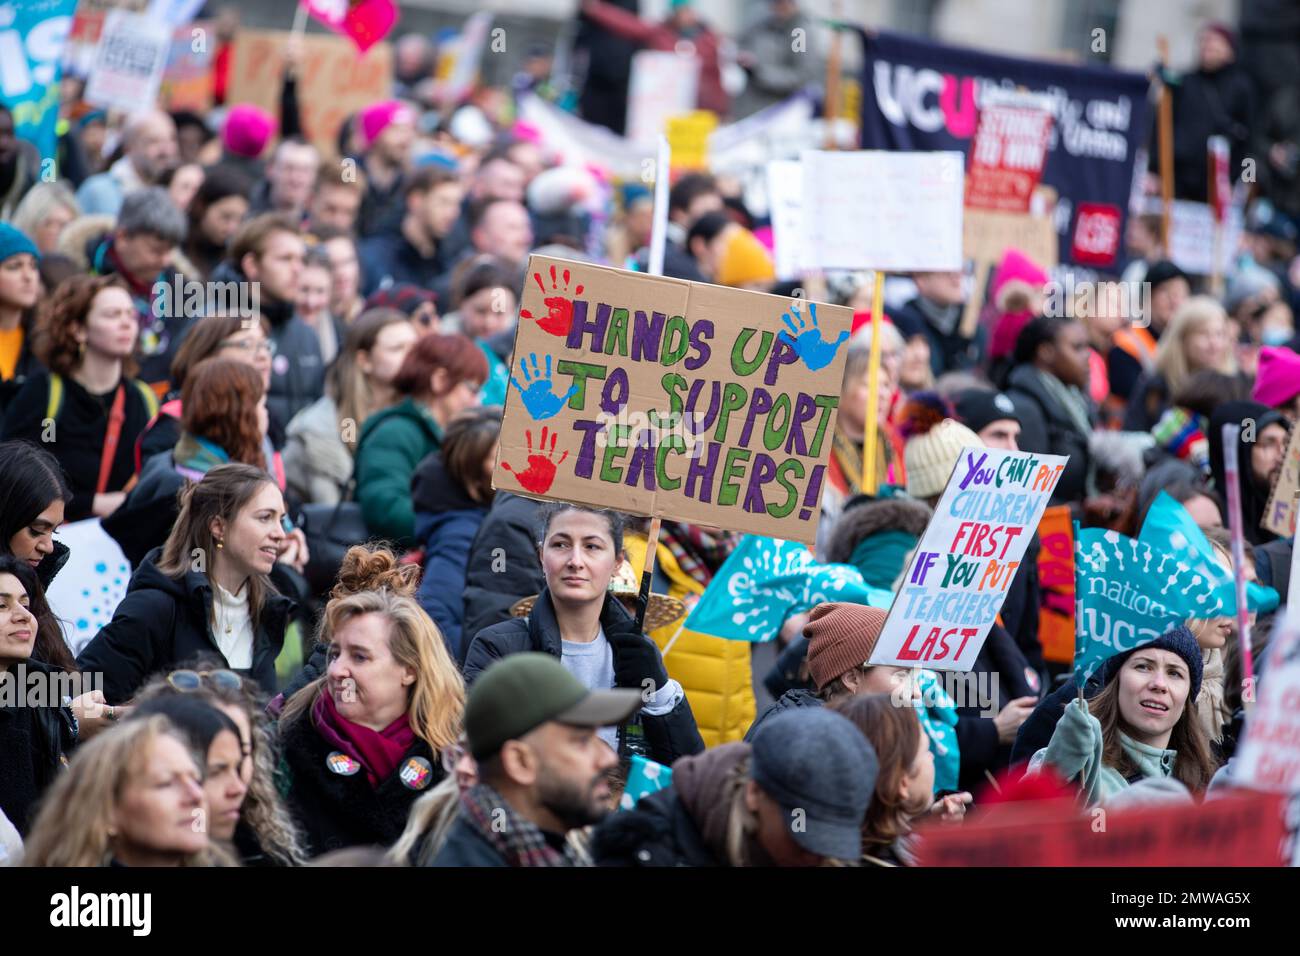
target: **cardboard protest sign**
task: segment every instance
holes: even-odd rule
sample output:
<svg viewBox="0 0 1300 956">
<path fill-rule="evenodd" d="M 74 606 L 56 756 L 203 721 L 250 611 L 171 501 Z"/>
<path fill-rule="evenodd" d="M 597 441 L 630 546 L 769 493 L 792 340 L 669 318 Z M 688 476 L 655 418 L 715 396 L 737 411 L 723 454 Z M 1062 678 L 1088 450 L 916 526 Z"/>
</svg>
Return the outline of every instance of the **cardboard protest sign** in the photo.
<svg viewBox="0 0 1300 956">
<path fill-rule="evenodd" d="M 1029 211 L 1031 197 L 1039 181 L 1045 160 L 1053 123 L 1050 100 L 1045 96 L 1011 91 L 990 91 L 986 96 L 970 151 L 970 162 L 965 201 L 966 207 L 1025 214 Z"/>
<path fill-rule="evenodd" d="M 1058 264 L 1058 243 L 1056 230 L 1052 217 L 967 208 L 964 212 L 962 246 L 964 258 L 973 264 L 973 287 L 962 317 L 961 331 L 966 337 L 974 333 L 992 271 L 1009 247 L 1018 249 L 1048 272 Z"/>
<path fill-rule="evenodd" d="M 171 47 L 172 27 L 143 15 L 114 10 L 107 15 L 94 62 L 89 75 L 84 96 L 85 100 L 100 106 L 132 112 L 153 107 Z"/>
<path fill-rule="evenodd" d="M 1291 537 L 1295 533 L 1297 521 L 1297 510 L 1300 505 L 1300 429 L 1293 429 L 1282 464 L 1279 476 L 1272 489 L 1260 525 L 1280 537 Z"/>
<path fill-rule="evenodd" d="M 852 312 L 844 308 L 532 255 L 527 270 L 494 482 L 497 489 L 813 543 L 839 397 Z"/>
<path fill-rule="evenodd" d="M 1233 269 L 1244 226 L 1242 211 L 1236 205 L 1228 207 L 1222 226 L 1216 222 L 1215 208 L 1208 204 L 1175 199 L 1170 210 L 1169 251 L 1168 258 L 1186 272 L 1196 275 L 1211 275 L 1217 272 L 1227 274 Z M 1216 243 L 1216 229 L 1222 229 L 1222 234 Z"/>
<path fill-rule="evenodd" d="M 59 106 L 59 83 L 62 57 L 73 21 L 76 0 L 42 0 L 38 2 L 21 3 L 6 17 L 0 17 L 0 101 L 12 111 L 17 136 L 35 145 L 43 159 L 55 157 Z"/>
<path fill-rule="evenodd" d="M 653 144 L 664 131 L 668 118 L 692 111 L 696 107 L 700 66 L 699 59 L 694 54 L 669 51 L 641 50 L 633 55 L 629 82 L 626 133 L 627 139 L 640 144 Z"/>
<path fill-rule="evenodd" d="M 305 136 L 327 157 L 337 153 L 337 134 L 345 119 L 372 103 L 391 98 L 392 56 L 390 43 L 377 43 L 360 57 L 351 40 L 339 36 L 307 34 L 303 38 L 303 60 L 298 76 L 298 95 Z M 240 30 L 236 35 L 227 94 L 228 104 L 252 103 L 278 116 L 284 52 L 289 35 L 288 31 L 260 31 Z"/>
<path fill-rule="evenodd" d="M 1094 827 L 1095 816 L 1081 814 L 1070 801 L 1051 801 L 998 805 L 995 810 L 1015 808 L 1015 813 L 999 813 L 987 821 L 974 814 L 959 826 L 932 824 L 921 828 L 918 853 L 920 866 L 1080 866 L 1093 867 L 1210 866 L 1217 867 L 1278 866 L 1282 861 L 1280 848 L 1284 833 L 1279 796 L 1249 793 L 1194 804 L 1155 809 L 1108 811 L 1103 831 Z"/>
<path fill-rule="evenodd" d="M 1073 526 L 1069 505 L 1047 507 L 1040 522 L 1038 531 L 1040 543 L 1038 568 L 1041 593 L 1038 634 L 1045 662 L 1070 664 L 1075 654 L 1075 583 Z"/>
<path fill-rule="evenodd" d="M 969 671 L 994 621 L 1068 458 L 988 448 L 965 448 L 962 453 L 913 556 L 869 663 L 959 671 Z"/>
<path fill-rule="evenodd" d="M 823 269 L 879 269 L 887 271 L 934 270 L 958 270 L 962 268 L 962 154 L 957 152 L 910 153 L 877 151 L 826 152 L 803 151 L 803 241 L 810 266 Z"/>
</svg>

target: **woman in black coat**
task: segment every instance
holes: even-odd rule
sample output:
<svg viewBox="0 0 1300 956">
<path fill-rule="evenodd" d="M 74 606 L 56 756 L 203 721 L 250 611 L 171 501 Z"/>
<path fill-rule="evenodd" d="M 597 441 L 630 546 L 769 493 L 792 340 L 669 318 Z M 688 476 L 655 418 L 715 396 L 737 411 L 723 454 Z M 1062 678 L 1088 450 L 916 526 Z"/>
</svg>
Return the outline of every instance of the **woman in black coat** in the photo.
<svg viewBox="0 0 1300 956">
<path fill-rule="evenodd" d="M 281 758 L 279 788 L 302 831 L 310 856 L 352 846 L 391 845 L 401 836 L 413 803 L 446 776 L 441 755 L 458 741 L 465 700 L 464 684 L 437 628 L 412 597 L 419 576 L 416 565 L 399 566 L 393 553 L 359 546 L 349 549 L 323 620 L 321 637 L 328 647 L 326 672 L 287 700 L 280 718 Z"/>
<path fill-rule="evenodd" d="M 76 724 L 71 711 L 59 699 L 49 700 L 49 691 L 61 688 L 53 676 L 59 672 L 31 656 L 42 624 L 52 620 L 36 575 L 28 565 L 10 556 L 0 557 L 0 769 L 0 810 L 25 836 L 35 806 L 45 789 L 55 780 L 76 740 Z M 43 700 L 28 699 L 25 694 L 35 686 L 44 686 Z"/>
<path fill-rule="evenodd" d="M 152 550 L 133 575 L 127 593 L 108 624 L 86 645 L 77 661 L 81 670 L 104 673 L 104 694 L 111 705 L 128 701 L 149 676 L 204 654 L 216 655 L 222 666 L 253 678 L 270 694 L 276 690 L 275 661 L 281 651 L 293 603 L 276 592 L 268 579 L 284 539 L 284 504 L 280 491 L 267 473 L 251 465 L 231 464 L 216 466 L 184 492 L 180 514 L 163 548 Z"/>
<path fill-rule="evenodd" d="M 613 574 L 623 559 L 622 518 L 616 513 L 563 503 L 547 506 L 541 517 L 538 548 L 546 583 L 527 619 L 516 618 L 481 630 L 470 645 L 464 665 L 465 681 L 470 684 L 493 662 L 515 652 L 535 651 L 553 654 L 590 689 L 639 688 L 647 702 L 639 713 L 645 755 L 668 767 L 679 757 L 702 752 L 704 745 L 689 704 L 679 684 L 669 678 L 656 645 L 638 629 L 634 618 L 608 590 Z M 639 746 L 631 740 L 636 728 L 631 723 L 632 733 L 602 732 L 602 738 L 619 752 Z"/>
</svg>

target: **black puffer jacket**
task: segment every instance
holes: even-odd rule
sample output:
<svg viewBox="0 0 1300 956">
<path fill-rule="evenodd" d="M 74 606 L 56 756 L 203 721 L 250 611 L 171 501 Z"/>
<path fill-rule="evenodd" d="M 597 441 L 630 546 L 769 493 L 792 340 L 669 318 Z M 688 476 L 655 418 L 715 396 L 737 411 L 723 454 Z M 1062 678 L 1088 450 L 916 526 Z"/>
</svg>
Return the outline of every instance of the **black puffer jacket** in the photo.
<svg viewBox="0 0 1300 956">
<path fill-rule="evenodd" d="M 22 835 L 26 836 L 39 799 L 61 770 L 75 742 L 71 711 L 57 704 L 53 706 L 0 706 L 0 777 L 0 809 Z M 41 662 L 30 658 L 10 668 L 7 680 L 16 681 L 18 688 L 23 688 L 38 672 L 45 681 L 56 671 Z"/>
<path fill-rule="evenodd" d="M 281 756 L 278 786 L 300 828 L 310 857 L 350 846 L 389 846 L 400 837 L 413 803 L 446 776 L 439 758 L 422 738 L 417 737 L 395 769 L 376 789 L 371 786 L 363 769 L 349 776 L 331 772 L 326 761 L 335 748 L 314 728 L 309 712 L 281 729 Z M 412 758 L 423 758 L 433 770 L 417 791 L 401 780 L 402 767 Z"/>
<path fill-rule="evenodd" d="M 132 576 L 126 595 L 110 620 L 80 653 L 77 663 L 81 671 L 104 672 L 104 694 L 109 704 L 125 704 L 149 677 L 204 655 L 212 655 L 224 663 L 224 657 L 211 634 L 213 589 L 205 573 L 190 571 L 178 580 L 167 576 L 158 569 L 162 548 L 152 550 Z M 245 673 L 258 682 L 268 694 L 276 693 L 275 661 L 283 646 L 285 630 L 295 603 L 278 593 L 266 593 L 256 629 L 252 665 Z"/>
<path fill-rule="evenodd" d="M 787 691 L 756 718 L 744 736 L 744 741 L 750 743 L 763 723 L 775 715 L 791 710 L 801 708 L 815 708 L 825 706 L 821 698 L 809 690 L 797 687 Z"/>
<path fill-rule="evenodd" d="M 470 645 L 463 669 L 466 684 L 470 686 L 485 669 L 497 660 L 512 654 L 530 651 L 547 653 L 557 658 L 562 657 L 562 639 L 549 594 L 543 588 L 529 618 L 514 618 L 479 632 Z M 640 716 L 652 760 L 670 767 L 677 758 L 704 751 L 704 744 L 688 701 L 685 695 L 667 715 L 653 716 L 642 712 Z M 607 595 L 601 615 L 602 624 L 608 632 L 616 622 L 629 621 L 632 617 L 616 598 Z"/>
<path fill-rule="evenodd" d="M 1019 412 L 1022 428 L 1018 444 L 1022 451 L 1065 456 L 1069 459 L 1051 498 L 1052 505 L 1081 502 L 1086 496 L 1089 473 L 1092 467 L 1088 433 L 1081 432 L 1061 404 L 1046 391 L 1032 365 L 1025 364 L 1016 367 L 1011 371 L 1005 391 Z M 1090 418 L 1095 421 L 1095 413 L 1090 411 Z"/>
<path fill-rule="evenodd" d="M 487 627 L 510 619 L 510 607 L 520 599 L 540 592 L 546 584 L 537 554 L 537 521 L 543 504 L 533 499 L 498 492 L 471 545 L 465 576 L 462 645 L 467 646 L 471 638 Z"/>
</svg>

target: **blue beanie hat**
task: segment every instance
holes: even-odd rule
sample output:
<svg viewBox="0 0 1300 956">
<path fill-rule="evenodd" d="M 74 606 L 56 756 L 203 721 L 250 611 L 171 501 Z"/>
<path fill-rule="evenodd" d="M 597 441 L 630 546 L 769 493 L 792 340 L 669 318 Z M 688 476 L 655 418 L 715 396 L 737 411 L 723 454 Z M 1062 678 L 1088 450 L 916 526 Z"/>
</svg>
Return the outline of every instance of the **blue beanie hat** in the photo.
<svg viewBox="0 0 1300 956">
<path fill-rule="evenodd" d="M 1107 685 L 1119 672 L 1123 665 L 1131 655 L 1142 649 L 1153 648 L 1169 651 L 1178 655 L 1187 663 L 1191 685 L 1188 705 L 1193 704 L 1198 696 L 1203 674 L 1203 662 L 1201 649 L 1196 639 L 1185 625 L 1179 625 L 1157 638 L 1132 649 L 1112 656 L 1104 662 L 1102 670 L 1103 686 Z"/>
<path fill-rule="evenodd" d="M 16 255 L 27 253 L 39 260 L 40 254 L 35 244 L 22 232 L 15 227 L 7 223 L 0 223 L 0 263 Z"/>
</svg>

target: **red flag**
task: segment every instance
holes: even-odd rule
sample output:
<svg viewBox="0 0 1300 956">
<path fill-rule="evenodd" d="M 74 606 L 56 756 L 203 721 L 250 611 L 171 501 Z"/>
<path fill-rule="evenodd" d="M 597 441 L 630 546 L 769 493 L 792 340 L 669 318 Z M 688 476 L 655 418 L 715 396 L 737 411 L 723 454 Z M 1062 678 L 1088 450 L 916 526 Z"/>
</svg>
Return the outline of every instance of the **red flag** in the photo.
<svg viewBox="0 0 1300 956">
<path fill-rule="evenodd" d="M 309 14 L 336 32 L 348 36 L 357 46 L 360 52 L 364 53 L 388 34 L 397 19 L 397 7 L 391 0 L 301 0 Z"/>
</svg>

